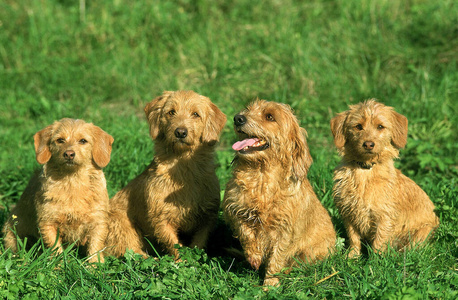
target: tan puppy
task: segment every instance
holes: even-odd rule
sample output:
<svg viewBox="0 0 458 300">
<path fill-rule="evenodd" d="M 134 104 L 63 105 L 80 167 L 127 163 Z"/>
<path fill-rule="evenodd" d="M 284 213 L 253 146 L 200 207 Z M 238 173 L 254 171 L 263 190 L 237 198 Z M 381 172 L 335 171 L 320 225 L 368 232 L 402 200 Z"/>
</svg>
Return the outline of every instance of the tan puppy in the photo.
<svg viewBox="0 0 458 300">
<path fill-rule="evenodd" d="M 266 271 L 264 285 L 277 285 L 279 281 L 275 274 L 293 265 L 294 257 L 310 262 L 326 257 L 335 246 L 336 234 L 329 215 L 316 196 L 307 178 L 307 172 L 312 162 L 305 136 L 307 131 L 299 126 L 296 118 L 287 105 L 258 99 L 242 112 L 234 117 L 235 129 L 241 140 L 233 145 L 233 149 L 237 151 L 233 169 L 233 176 L 227 185 L 223 203 L 224 217 L 241 243 L 246 257 L 251 266 L 257 270 L 264 263 Z"/>
<path fill-rule="evenodd" d="M 95 262 L 100 254 L 100 261 L 104 261 L 102 252 L 107 232 L 108 197 L 105 178 L 102 169 L 109 163 L 113 140 L 111 136 L 98 127 L 80 120 L 66 118 L 56 122 L 35 134 L 34 141 L 37 162 L 44 165 L 41 171 L 34 174 L 3 229 L 5 248 L 11 248 L 15 253 L 18 249 L 16 237 L 37 240 L 41 235 L 46 247 L 55 247 L 58 253 L 62 252 L 63 243 L 75 243 L 86 247 L 90 262 Z"/>
<path fill-rule="evenodd" d="M 146 170 L 115 195 L 111 200 L 111 213 L 110 231 L 107 242 L 111 255 L 122 256 L 128 248 L 140 254 L 146 255 L 148 243 L 143 242 L 145 236 L 154 244 L 159 246 L 168 253 L 178 258 L 176 244 L 202 248 L 206 246 L 208 235 L 215 226 L 220 202 L 220 193 L 219 182 L 215 174 L 214 149 L 220 133 L 226 122 L 226 117 L 208 98 L 191 91 L 167 91 L 146 105 L 145 111 L 150 127 L 150 134 L 155 142 L 155 157 Z"/>
<path fill-rule="evenodd" d="M 331 127 L 335 143 L 342 157 L 342 163 L 334 170 L 334 198 L 344 222 L 348 236 L 352 255 L 359 255 L 361 248 L 361 240 L 368 242 L 375 251 L 385 251 L 388 244 L 395 248 L 400 249 L 407 245 L 424 241 L 437 226 L 439 222 L 434 212 L 434 206 L 429 198 L 421 188 L 395 168 L 393 159 L 398 157 L 400 148 L 405 147 L 407 140 L 407 118 L 388 107 L 372 99 L 349 107 L 351 109 L 339 114 L 331 120 Z"/>
</svg>

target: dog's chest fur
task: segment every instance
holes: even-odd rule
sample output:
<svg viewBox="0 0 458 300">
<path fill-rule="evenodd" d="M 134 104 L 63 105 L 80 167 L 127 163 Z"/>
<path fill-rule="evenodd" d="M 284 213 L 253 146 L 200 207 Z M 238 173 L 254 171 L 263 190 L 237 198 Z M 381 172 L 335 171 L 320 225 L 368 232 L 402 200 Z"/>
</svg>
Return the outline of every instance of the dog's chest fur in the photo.
<svg viewBox="0 0 458 300">
<path fill-rule="evenodd" d="M 394 219 L 396 214 L 393 191 L 396 176 L 394 168 L 390 170 L 386 168 L 379 168 L 375 166 L 371 169 L 349 167 L 344 165 L 336 169 L 334 173 L 334 186 L 333 190 L 335 202 L 341 214 L 345 219 L 350 221 L 354 228 L 365 238 L 370 239 L 373 235 L 381 218 L 390 217 Z"/>
<path fill-rule="evenodd" d="M 193 230 L 196 224 L 205 221 L 206 216 L 216 214 L 220 202 L 219 185 L 212 161 L 199 161 L 184 163 L 180 162 L 176 163 L 161 163 L 153 166 L 148 173 L 147 200 L 147 206 L 150 217 L 158 217 L 161 219 L 167 219 L 172 222 L 181 222 L 173 225 L 185 231 Z"/>
<path fill-rule="evenodd" d="M 281 232 L 280 227 L 291 228 L 286 224 L 292 219 L 291 212 L 292 207 L 289 202 L 295 200 L 294 193 L 290 191 L 291 188 L 287 182 L 281 183 L 272 179 L 268 174 L 262 174 L 256 173 L 256 181 L 248 174 L 242 174 L 236 175 L 228 186 L 226 193 L 225 210 L 235 217 L 241 222 L 250 227 L 259 234 L 260 238 L 267 234 Z M 265 238 L 275 239 L 279 237 L 267 237 Z"/>
<path fill-rule="evenodd" d="M 49 178 L 42 178 L 42 183 L 43 197 L 36 197 L 38 223 L 42 225 L 50 225 L 54 226 L 58 229 L 63 240 L 73 242 L 86 236 L 93 226 L 102 220 L 105 220 L 108 207 L 108 196 L 105 190 L 105 180 L 103 174 L 93 174 L 84 180 L 71 176 L 55 181 Z"/>
</svg>

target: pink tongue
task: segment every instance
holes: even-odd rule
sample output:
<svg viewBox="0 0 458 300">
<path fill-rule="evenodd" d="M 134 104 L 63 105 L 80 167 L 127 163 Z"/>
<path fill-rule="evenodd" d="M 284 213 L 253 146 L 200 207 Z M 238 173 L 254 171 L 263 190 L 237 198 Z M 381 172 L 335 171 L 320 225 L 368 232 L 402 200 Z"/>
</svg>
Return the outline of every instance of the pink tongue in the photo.
<svg viewBox="0 0 458 300">
<path fill-rule="evenodd" d="M 250 138 L 240 141 L 237 142 L 233 144 L 232 148 L 236 151 L 238 151 L 244 149 L 245 147 L 249 147 L 253 145 L 260 140 L 256 138 Z"/>
</svg>

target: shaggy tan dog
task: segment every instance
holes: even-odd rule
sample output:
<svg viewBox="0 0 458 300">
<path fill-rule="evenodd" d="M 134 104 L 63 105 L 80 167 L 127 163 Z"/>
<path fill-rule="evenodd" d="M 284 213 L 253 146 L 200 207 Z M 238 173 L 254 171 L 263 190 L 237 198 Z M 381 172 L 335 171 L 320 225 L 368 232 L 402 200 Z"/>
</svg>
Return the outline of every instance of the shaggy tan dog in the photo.
<svg viewBox="0 0 458 300">
<path fill-rule="evenodd" d="M 44 165 L 41 171 L 34 174 L 3 229 L 5 247 L 17 251 L 17 237 L 22 239 L 27 238 L 36 241 L 41 235 L 46 246 L 55 248 L 60 254 L 64 243 L 75 243 L 86 247 L 90 263 L 98 260 L 98 254 L 103 262 L 102 252 L 107 232 L 108 197 L 105 178 L 102 169 L 109 163 L 113 140 L 111 136 L 98 127 L 80 120 L 66 118 L 56 122 L 35 134 L 34 141 L 37 162 Z"/>
<path fill-rule="evenodd" d="M 405 147 L 407 140 L 407 118 L 388 107 L 372 99 L 349 107 L 349 110 L 339 114 L 331 120 L 331 127 L 335 143 L 342 157 L 342 162 L 334 171 L 334 198 L 344 222 L 348 236 L 352 256 L 360 254 L 362 240 L 369 243 L 372 248 L 377 251 L 385 251 L 388 244 L 395 248 L 399 249 L 410 244 L 424 241 L 437 226 L 439 222 L 434 212 L 434 205 L 422 189 L 411 180 L 394 167 L 393 159 L 398 157 L 400 148 Z"/>
<path fill-rule="evenodd" d="M 329 215 L 316 196 L 307 178 L 307 172 L 312 162 L 305 136 L 307 131 L 299 126 L 296 118 L 287 105 L 261 100 L 257 100 L 246 109 L 234 117 L 235 130 L 241 140 L 232 146 L 237 152 L 233 168 L 233 176 L 227 185 L 223 203 L 224 217 L 241 243 L 246 258 L 253 268 L 257 270 L 264 264 L 266 273 L 263 285 L 278 285 L 279 279 L 274 275 L 293 265 L 295 258 L 310 262 L 326 257 L 335 246 L 336 234 Z"/>
<path fill-rule="evenodd" d="M 220 203 L 220 186 L 215 173 L 214 152 L 215 145 L 226 122 L 226 117 L 208 98 L 191 91 L 167 91 L 146 105 L 145 111 L 150 127 L 150 134 L 155 143 L 155 157 L 146 170 L 115 195 L 111 200 L 111 214 L 110 230 L 107 242 L 108 251 L 115 256 L 120 256 L 130 249 L 145 256 L 150 250 L 144 237 L 178 259 L 176 244 L 202 248 L 206 246 L 208 235 L 216 224 L 218 210 Z"/>
</svg>

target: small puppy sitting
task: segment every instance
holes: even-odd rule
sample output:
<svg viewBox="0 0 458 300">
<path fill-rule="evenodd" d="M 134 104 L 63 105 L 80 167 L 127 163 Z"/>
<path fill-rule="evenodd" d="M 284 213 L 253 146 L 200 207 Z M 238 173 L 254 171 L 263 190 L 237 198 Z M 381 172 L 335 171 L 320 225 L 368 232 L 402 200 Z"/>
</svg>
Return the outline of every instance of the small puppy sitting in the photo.
<svg viewBox="0 0 458 300">
<path fill-rule="evenodd" d="M 86 248 L 90 262 L 96 262 L 99 256 L 103 262 L 103 249 L 107 231 L 108 196 L 106 186 L 106 182 L 102 169 L 109 163 L 113 140 L 111 136 L 95 125 L 79 120 L 65 118 L 34 134 L 34 143 L 37 161 L 44 167 L 32 177 L 27 187 L 3 228 L 5 248 L 9 248 L 17 252 L 17 237 L 36 241 L 41 236 L 46 247 L 55 247 L 57 252 L 61 254 L 64 243 L 75 243 Z"/>
<path fill-rule="evenodd" d="M 361 103 L 350 106 L 349 110 L 339 114 L 331 120 L 331 129 L 334 137 L 334 141 L 342 158 L 342 163 L 334 170 L 334 183 L 333 194 L 345 226 L 349 240 L 350 251 L 351 256 L 359 255 L 361 250 L 361 241 L 366 241 L 375 251 L 385 251 L 389 245 L 397 249 L 426 240 L 440 223 L 434 212 L 434 205 L 424 191 L 410 179 L 395 168 L 393 159 L 398 157 L 400 149 L 406 145 L 407 139 L 407 118 L 396 112 L 391 108 L 371 99 Z"/>
<path fill-rule="evenodd" d="M 293 265 L 296 258 L 309 262 L 326 257 L 335 246 L 336 234 L 329 215 L 316 196 L 307 178 L 307 172 L 312 162 L 305 136 L 307 131 L 300 127 L 296 118 L 287 105 L 258 99 L 233 118 L 235 130 L 241 140 L 233 145 L 236 155 L 233 164 L 233 176 L 227 185 L 223 202 L 224 218 L 240 241 L 246 258 L 252 267 L 257 270 L 264 264 L 266 274 L 263 285 L 278 285 L 279 279 L 274 275 Z"/>
<path fill-rule="evenodd" d="M 226 122 L 226 117 L 208 98 L 191 91 L 167 91 L 146 105 L 145 111 L 150 127 L 150 134 L 155 143 L 155 157 L 146 170 L 115 195 L 110 201 L 110 227 L 107 243 L 107 251 L 114 256 L 122 256 L 128 248 L 145 256 L 152 251 L 144 236 L 155 246 L 178 259 L 179 254 L 175 244 L 202 248 L 206 246 L 208 236 L 216 224 L 218 210 L 220 203 L 220 191 L 219 182 L 215 172 L 214 157 L 215 145 Z"/>
</svg>

